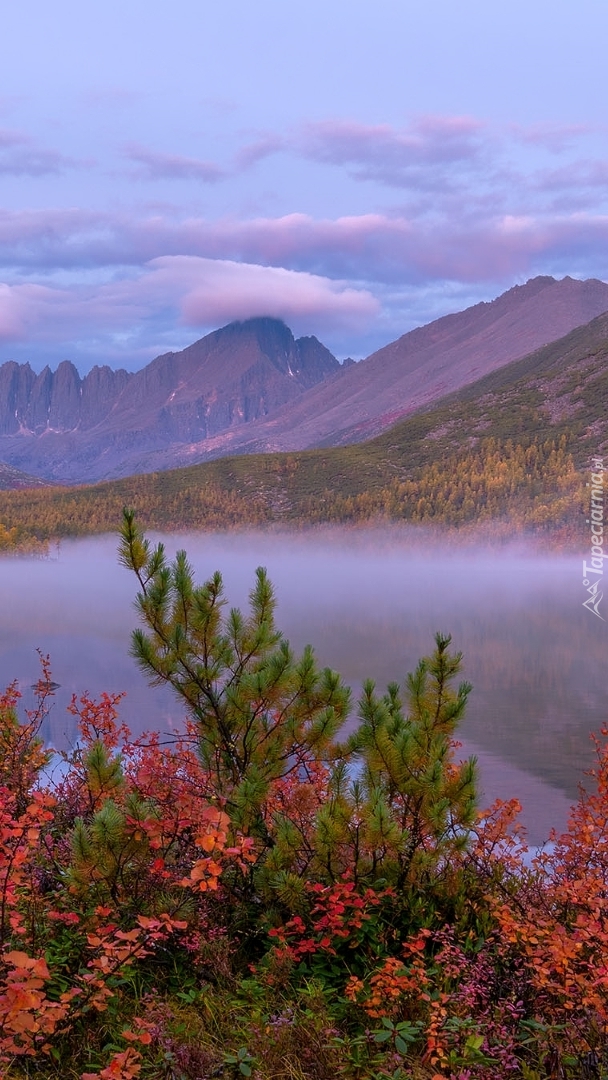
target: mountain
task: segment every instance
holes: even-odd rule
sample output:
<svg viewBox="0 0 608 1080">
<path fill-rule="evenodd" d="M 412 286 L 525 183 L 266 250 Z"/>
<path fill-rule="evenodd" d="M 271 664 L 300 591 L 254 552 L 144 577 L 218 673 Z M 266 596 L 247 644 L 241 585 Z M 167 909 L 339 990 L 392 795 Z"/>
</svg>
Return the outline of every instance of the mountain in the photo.
<svg viewBox="0 0 608 1080">
<path fill-rule="evenodd" d="M 29 366 L 10 362 L 0 366 L 0 459 L 48 478 L 71 482 L 145 470 L 150 453 L 165 454 L 170 463 L 173 449 L 208 440 L 234 427 L 251 424 L 291 402 L 319 382 L 341 371 L 338 361 L 314 336 L 295 339 L 283 322 L 265 317 L 232 323 L 202 339 L 180 352 L 161 355 L 136 374 L 97 366 L 82 379 L 72 364 L 64 360 L 54 373 L 47 367 L 37 376 Z"/>
<path fill-rule="evenodd" d="M 227 455 L 345 445 L 371 438 L 404 417 L 428 408 L 432 403 L 538 349 L 608 310 L 608 285 L 600 281 L 537 277 L 488 303 L 481 303 L 410 332 L 360 362 L 341 365 L 315 337 L 296 339 L 281 321 L 263 317 L 229 324 L 178 353 L 165 353 L 136 374 L 96 367 L 82 380 L 69 361 L 36 376 L 28 365 L 4 364 L 0 369 L 0 458 L 17 468 L 55 481 L 80 482 L 167 469 Z"/>
<path fill-rule="evenodd" d="M 290 407 L 249 428 L 231 432 L 198 448 L 199 459 L 223 453 L 289 450 L 357 443 L 389 428 L 396 421 L 559 338 L 608 310 L 608 284 L 594 279 L 580 281 L 567 277 L 557 282 L 553 277 L 538 277 L 513 288 L 489 303 L 483 302 L 409 332 L 347 370 L 340 379 L 311 389 Z"/>
<path fill-rule="evenodd" d="M 15 468 L 0 462 L 0 490 L 16 490 L 37 488 L 49 486 L 47 482 L 37 477 L 26 474 Z"/>
<path fill-rule="evenodd" d="M 547 533 L 580 549 L 588 543 L 589 467 L 592 456 L 608 457 L 608 316 L 607 312 L 560 339 L 485 376 L 400 421 L 370 441 L 300 452 L 225 457 L 180 469 L 144 474 L 77 489 L 50 487 L 38 490 L 0 492 L 0 522 L 26 540 L 116 530 L 124 505 L 135 506 L 142 526 L 159 529 L 214 528 L 276 524 L 342 523 L 395 520 L 435 525 L 480 525 L 511 532 Z"/>
</svg>

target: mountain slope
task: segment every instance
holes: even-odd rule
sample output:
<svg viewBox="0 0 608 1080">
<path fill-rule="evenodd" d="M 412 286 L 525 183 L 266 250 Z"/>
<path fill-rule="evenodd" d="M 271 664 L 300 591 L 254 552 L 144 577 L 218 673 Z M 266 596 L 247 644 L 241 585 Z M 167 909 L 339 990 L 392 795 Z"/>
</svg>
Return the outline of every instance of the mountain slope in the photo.
<svg viewBox="0 0 608 1080">
<path fill-rule="evenodd" d="M 314 336 L 295 340 L 290 330 L 279 320 L 259 318 L 230 324 L 181 351 L 160 356 L 136 374 L 96 367 L 82 381 L 72 364 L 64 361 L 53 374 L 48 367 L 37 377 L 28 365 L 4 364 L 0 369 L 0 459 L 50 478 L 71 481 L 92 479 L 145 467 L 145 455 L 213 437 L 217 433 L 254 421 L 292 401 L 320 381 L 341 370 L 338 361 Z"/>
<path fill-rule="evenodd" d="M 500 520 L 508 527 L 557 532 L 578 544 L 585 532 L 585 480 L 591 455 L 608 455 L 608 312 L 556 342 L 502 368 L 400 422 L 370 441 L 330 449 L 224 458 L 177 470 L 132 477 L 88 488 L 0 493 L 0 519 L 6 527 L 19 528 L 26 538 L 115 530 L 124 505 L 133 505 L 146 528 L 215 528 L 276 523 L 356 522 L 379 518 L 446 525 Z"/>
<path fill-rule="evenodd" d="M 38 478 L 22 472 L 10 466 L 0 462 L 0 490 L 16 490 L 37 488 L 49 486 L 47 482 Z"/>
<path fill-rule="evenodd" d="M 218 431 L 202 440 L 152 449 L 138 460 L 141 471 L 161 470 L 233 454 L 250 454 L 343 445 L 368 439 L 392 426 L 399 418 L 412 414 L 460 388 L 554 340 L 608 310 L 608 284 L 594 280 L 582 281 L 541 277 L 515 287 L 489 303 L 483 303 L 418 328 L 361 361 L 319 383 L 268 416 Z M 122 476 L 132 471 L 130 458 L 123 463 Z"/>
<path fill-rule="evenodd" d="M 490 303 L 481 303 L 410 332 L 361 362 L 343 367 L 315 337 L 295 340 L 289 329 L 277 320 L 260 318 L 232 324 L 211 334 L 181 352 L 158 357 L 135 375 L 98 367 L 81 381 L 70 363 L 62 363 L 53 375 L 48 368 L 37 377 L 28 366 L 5 364 L 0 370 L 0 459 L 27 472 L 58 481 L 80 482 L 161 470 L 223 456 L 352 444 L 371 437 L 405 417 L 556 339 L 608 309 L 608 285 L 602 282 L 540 277 L 512 289 Z"/>
<path fill-rule="evenodd" d="M 312 389 L 290 408 L 263 422 L 198 447 L 200 454 L 298 449 L 358 442 L 386 429 L 399 419 L 562 336 L 608 310 L 608 285 L 597 280 L 577 281 L 567 277 L 560 281 L 542 276 L 515 287 L 489 303 L 482 303 L 414 330 L 350 368 L 339 381 Z"/>
</svg>

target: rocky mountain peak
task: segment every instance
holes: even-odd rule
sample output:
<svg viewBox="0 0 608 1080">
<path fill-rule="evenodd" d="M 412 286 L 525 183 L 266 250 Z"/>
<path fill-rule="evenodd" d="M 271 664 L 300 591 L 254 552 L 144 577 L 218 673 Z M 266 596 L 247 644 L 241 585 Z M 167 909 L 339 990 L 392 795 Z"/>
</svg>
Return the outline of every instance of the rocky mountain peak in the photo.
<svg viewBox="0 0 608 1080">
<path fill-rule="evenodd" d="M 301 396 L 304 392 L 341 369 L 337 360 L 315 336 L 295 339 L 287 324 L 268 316 L 230 323 L 180 351 L 160 355 L 139 372 L 112 371 L 108 366 L 95 367 L 82 379 L 70 361 L 61 362 L 54 373 L 48 366 L 36 376 L 29 366 L 11 363 L 0 366 L 0 438 L 19 436 L 19 441 L 1 451 L 12 460 L 35 457 L 38 474 L 65 479 L 79 478 L 79 443 L 105 439 L 113 447 L 141 447 L 142 453 L 159 447 L 197 443 L 264 417 Z M 52 447 L 57 444 L 58 463 L 54 466 Z M 87 460 L 97 455 L 88 448 Z M 44 447 L 36 441 L 44 434 Z M 99 453 L 107 460 L 106 449 Z"/>
<path fill-rule="evenodd" d="M 557 339 L 608 310 L 608 284 L 595 280 L 556 279 L 541 276 L 516 286 L 489 303 L 480 303 L 409 332 L 363 360 L 342 365 L 314 335 L 297 338 L 280 318 L 260 317 L 233 322 L 178 352 L 167 352 L 134 374 L 98 366 L 82 379 L 68 361 L 36 375 L 28 365 L 5 364 L 0 367 L 0 459 L 29 473 L 56 480 L 77 482 L 166 468 L 235 453 L 299 449 L 361 441 L 387 429 L 398 420 Z"/>
</svg>

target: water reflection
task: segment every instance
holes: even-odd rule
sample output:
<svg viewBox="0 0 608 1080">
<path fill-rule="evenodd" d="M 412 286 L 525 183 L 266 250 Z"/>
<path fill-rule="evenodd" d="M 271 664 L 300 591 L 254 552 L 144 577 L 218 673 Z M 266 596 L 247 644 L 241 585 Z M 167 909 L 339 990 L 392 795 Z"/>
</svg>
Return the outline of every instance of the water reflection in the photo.
<svg viewBox="0 0 608 1080">
<path fill-rule="evenodd" d="M 475 685 L 463 731 L 464 751 L 479 754 L 486 797 L 518 795 L 524 802 L 532 840 L 542 841 L 552 824 L 562 827 L 584 769 L 593 762 L 589 733 L 606 721 L 608 627 L 582 608 L 580 593 L 580 561 L 571 557 L 540 557 L 516 549 L 493 552 L 414 545 L 407 533 L 393 529 L 378 531 L 317 531 L 306 534 L 237 534 L 167 539 L 168 550 L 184 545 L 200 579 L 220 567 L 231 604 L 245 605 L 256 565 L 266 565 L 279 597 L 279 623 L 296 649 L 311 641 L 321 662 L 338 669 L 356 692 L 364 677 L 373 677 L 382 688 L 389 680 L 401 679 L 431 647 L 434 630 L 449 631 L 465 658 L 465 676 Z M 35 648 L 51 654 L 53 679 L 60 684 L 45 735 L 58 745 L 74 741 L 74 721 L 64 710 L 73 692 L 128 691 L 121 714 L 136 732 L 149 727 L 171 730 L 180 722 L 180 708 L 166 690 L 149 688 L 128 654 L 130 632 L 136 621 L 133 605 L 135 579 L 117 564 L 114 537 L 62 544 L 56 560 L 0 560 L 0 580 L 5 616 L 0 632 L 0 683 L 18 679 L 26 701 L 38 674 Z"/>
</svg>

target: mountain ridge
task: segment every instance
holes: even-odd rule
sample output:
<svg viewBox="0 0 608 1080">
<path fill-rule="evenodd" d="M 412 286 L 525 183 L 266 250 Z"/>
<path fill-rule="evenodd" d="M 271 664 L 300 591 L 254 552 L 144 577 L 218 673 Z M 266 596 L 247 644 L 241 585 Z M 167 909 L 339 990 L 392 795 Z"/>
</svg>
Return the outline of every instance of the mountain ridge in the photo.
<svg viewBox="0 0 608 1080">
<path fill-rule="evenodd" d="M 346 445 L 374 437 L 404 417 L 428 408 L 432 403 L 519 359 L 608 311 L 608 285 L 601 281 L 537 277 L 496 297 L 414 329 L 358 363 L 342 366 L 316 337 L 296 339 L 284 323 L 267 317 L 228 324 L 178 353 L 162 354 L 136 374 L 97 367 L 82 380 L 67 360 L 53 373 L 47 368 L 37 377 L 27 365 L 5 364 L 0 369 L 0 459 L 21 470 L 54 481 L 76 483 L 168 469 L 228 455 Z"/>
<path fill-rule="evenodd" d="M 578 551 L 588 540 L 588 478 L 591 458 L 608 454 L 608 311 L 562 338 L 491 373 L 403 420 L 370 441 L 317 450 L 225 457 L 180 469 L 132 476 L 88 487 L 0 492 L 0 520 L 23 541 L 115 530 L 124 505 L 134 507 L 143 526 L 160 530 L 219 529 L 396 521 L 442 527 L 487 528 L 505 536 L 543 534 Z"/>
<path fill-rule="evenodd" d="M 136 465 L 138 455 L 210 437 L 239 423 L 246 423 L 282 406 L 320 381 L 340 372 L 339 362 L 315 336 L 296 339 L 282 320 L 258 318 L 233 323 L 204 337 L 178 353 L 164 353 L 135 374 L 98 366 L 82 379 L 70 361 L 63 361 L 53 373 L 48 366 L 37 376 L 29 366 L 9 362 L 0 367 L 0 457 L 15 467 L 55 480 L 74 482 L 111 475 L 125 457 Z"/>
<path fill-rule="evenodd" d="M 305 449 L 317 445 L 342 445 L 371 438 L 401 419 L 467 384 L 558 339 L 608 310 L 608 285 L 595 279 L 580 282 L 567 277 L 558 281 L 549 277 L 540 277 L 518 285 L 489 302 L 483 302 L 410 331 L 358 363 L 328 400 L 318 389 L 308 393 L 291 412 L 288 419 L 282 412 L 259 426 L 256 442 L 246 444 L 246 452 L 262 451 L 264 441 L 274 450 Z M 246 432 L 226 436 L 226 448 L 239 453 Z M 325 416 L 324 429 L 321 435 L 318 420 L 319 412 Z M 370 409 L 370 389 L 374 386 L 374 409 Z"/>
</svg>

